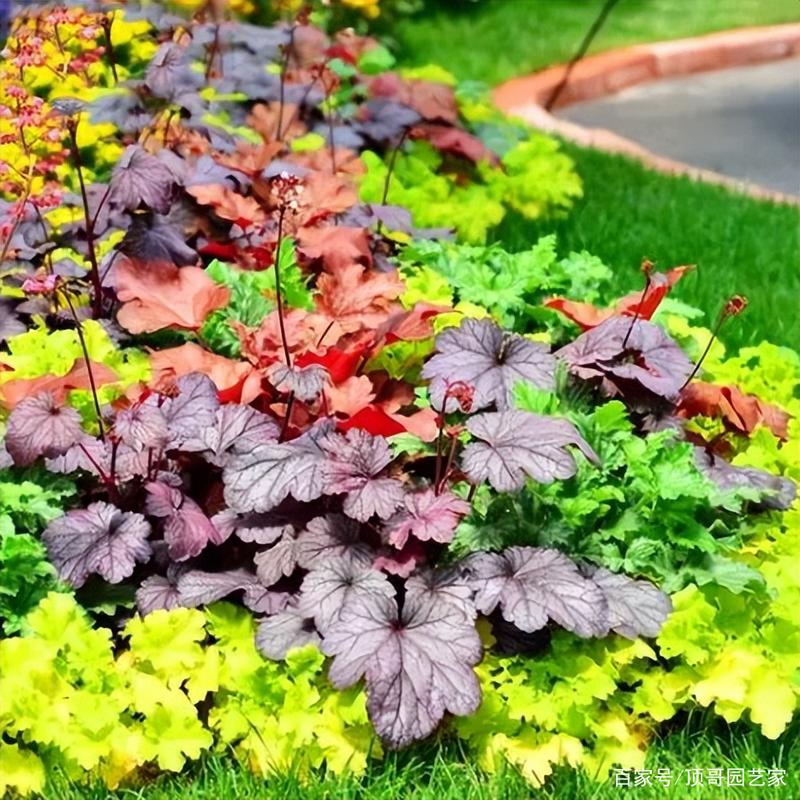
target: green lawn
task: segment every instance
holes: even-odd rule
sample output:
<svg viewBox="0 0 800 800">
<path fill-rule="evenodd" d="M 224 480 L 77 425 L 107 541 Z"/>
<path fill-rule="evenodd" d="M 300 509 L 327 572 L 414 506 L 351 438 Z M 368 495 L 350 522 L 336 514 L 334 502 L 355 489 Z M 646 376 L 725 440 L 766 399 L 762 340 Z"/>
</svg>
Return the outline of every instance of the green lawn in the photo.
<svg viewBox="0 0 800 800">
<path fill-rule="evenodd" d="M 424 11 L 393 26 L 390 33 L 397 41 L 402 58 L 407 64 L 418 65 L 434 62 L 444 65 L 461 79 L 477 80 L 493 84 L 570 59 L 602 5 L 602 0 L 427 0 Z M 735 27 L 800 21 L 800 2 L 796 0 L 620 0 L 593 44 L 592 52 L 643 42 L 679 38 Z"/>
<path fill-rule="evenodd" d="M 733 348 L 765 339 L 797 349 L 800 338 L 800 208 L 759 201 L 683 177 L 669 177 L 647 169 L 632 160 L 564 143 L 565 150 L 573 157 L 584 184 L 584 196 L 564 219 L 527 221 L 518 217 L 506 221 L 496 235 L 510 249 L 523 249 L 542 235 L 556 231 L 562 251 L 589 249 L 614 269 L 621 294 L 641 286 L 640 263 L 648 257 L 661 269 L 682 264 L 696 264 L 698 269 L 683 279 L 674 292 L 675 296 L 706 311 L 706 324 L 712 321 L 727 298 L 736 292 L 747 296 L 750 304 L 744 315 L 726 327 L 722 339 Z"/>
<path fill-rule="evenodd" d="M 689 800 L 796 800 L 800 793 L 800 731 L 796 726 L 775 743 L 764 739 L 745 726 L 730 726 L 697 715 L 649 751 L 647 769 L 669 770 L 673 785 L 623 788 L 611 782 L 602 785 L 571 769 L 560 769 L 540 791 L 533 791 L 518 774 L 510 769 L 490 778 L 480 773 L 476 765 L 453 747 L 426 747 L 389 757 L 360 779 L 313 776 L 313 780 L 302 782 L 293 776 L 262 780 L 223 757 L 214 757 L 177 777 L 162 777 L 147 786 L 110 793 L 101 787 L 89 788 L 58 780 L 46 797 L 50 800 L 328 800 L 521 800 L 526 797 L 541 800 Z M 687 786 L 686 770 L 692 768 L 785 769 L 785 786 L 758 788 Z"/>
<path fill-rule="evenodd" d="M 497 233 L 507 248 L 524 249 L 540 235 L 557 231 L 562 250 L 585 249 L 599 256 L 617 271 L 619 292 L 628 292 L 640 286 L 639 264 L 647 256 L 662 268 L 690 262 L 699 269 L 681 282 L 674 295 L 706 311 L 708 324 L 731 293 L 744 293 L 751 303 L 746 315 L 725 329 L 723 339 L 733 348 L 765 339 L 797 348 L 800 337 L 800 211 L 796 208 L 751 199 L 714 186 L 652 172 L 632 160 L 566 144 L 584 182 L 585 196 L 565 219 L 530 222 L 510 218 Z M 600 0 L 426 0 L 426 10 L 393 27 L 403 64 L 441 63 L 463 80 L 477 79 L 490 84 L 570 59 L 602 4 Z M 800 21 L 800 0 L 620 0 L 594 43 L 593 51 L 639 42 L 669 39 L 738 26 Z"/>
</svg>

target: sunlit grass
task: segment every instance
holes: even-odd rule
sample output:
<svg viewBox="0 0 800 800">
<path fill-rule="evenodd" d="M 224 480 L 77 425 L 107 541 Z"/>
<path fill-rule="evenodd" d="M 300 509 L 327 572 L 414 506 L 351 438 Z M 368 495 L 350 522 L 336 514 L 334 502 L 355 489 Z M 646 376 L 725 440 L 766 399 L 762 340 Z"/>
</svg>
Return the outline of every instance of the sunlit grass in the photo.
<svg viewBox="0 0 800 800">
<path fill-rule="evenodd" d="M 699 713 L 692 718 L 679 717 L 673 725 L 673 731 L 652 745 L 648 753 L 647 770 L 669 770 L 674 782 L 668 788 L 654 781 L 653 787 L 623 788 L 593 781 L 583 773 L 567 768 L 559 769 L 541 790 L 533 790 L 514 769 L 506 769 L 493 776 L 484 775 L 470 758 L 455 745 L 425 745 L 374 763 L 363 778 L 340 778 L 316 774 L 303 781 L 292 775 L 265 779 L 257 777 L 228 757 L 212 756 L 178 776 L 163 775 L 147 785 L 110 792 L 100 786 L 88 787 L 57 779 L 46 796 L 48 800 L 519 800 L 530 797 L 539 800 L 681 800 L 757 800 L 795 800 L 800 794 L 800 731 L 796 725 L 775 742 L 765 739 L 746 725 L 728 726 L 720 720 Z M 686 786 L 686 769 L 698 768 L 744 768 L 746 785 L 750 779 L 750 770 L 785 769 L 785 785 L 768 787 Z"/>
</svg>

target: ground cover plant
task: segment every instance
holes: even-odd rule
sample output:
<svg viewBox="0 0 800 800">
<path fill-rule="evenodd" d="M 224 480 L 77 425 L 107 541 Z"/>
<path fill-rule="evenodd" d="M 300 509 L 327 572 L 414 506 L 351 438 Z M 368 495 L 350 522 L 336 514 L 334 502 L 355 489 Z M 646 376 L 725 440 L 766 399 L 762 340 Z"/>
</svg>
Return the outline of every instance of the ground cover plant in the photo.
<svg viewBox="0 0 800 800">
<path fill-rule="evenodd" d="M 37 792 L 58 772 L 75 781 L 99 779 L 112 787 L 183 767 L 209 750 L 230 751 L 257 773 L 364 772 L 372 760 L 425 739 L 458 740 L 488 773 L 508 762 L 535 786 L 564 763 L 602 779 L 615 766 L 638 768 L 657 724 L 699 704 L 732 722 L 744 717 L 774 739 L 791 723 L 797 702 L 798 651 L 791 565 L 797 554 L 795 491 L 800 357 L 765 344 L 727 360 L 718 335 L 740 322 L 746 299 L 722 295 L 712 330 L 692 326 L 697 314 L 667 296 L 691 268 L 658 269 L 646 260 L 633 293 L 614 298 L 609 267 L 585 251 L 559 256 L 552 235 L 513 253 L 486 241 L 507 215 L 533 219 L 562 215 L 582 190 L 571 163 L 555 142 L 506 119 L 439 68 L 398 72 L 386 48 L 349 30 L 326 35 L 305 13 L 268 29 L 201 13 L 190 23 L 149 5 L 141 15 L 56 9 L 18 21 L 3 68 L 3 317 L 0 388 L 4 430 L 0 462 L 0 612 L 6 638 L 0 640 L 0 789 Z"/>
</svg>

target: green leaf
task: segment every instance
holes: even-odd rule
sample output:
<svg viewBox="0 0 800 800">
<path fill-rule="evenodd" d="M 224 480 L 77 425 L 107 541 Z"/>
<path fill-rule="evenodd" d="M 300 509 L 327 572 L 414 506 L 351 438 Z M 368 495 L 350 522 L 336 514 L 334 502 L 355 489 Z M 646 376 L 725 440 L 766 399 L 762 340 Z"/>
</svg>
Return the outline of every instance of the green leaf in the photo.
<svg viewBox="0 0 800 800">
<path fill-rule="evenodd" d="M 364 52 L 358 60 L 357 67 L 359 72 L 368 75 L 375 75 L 392 69 L 396 62 L 395 58 L 385 46 L 379 44 Z"/>
</svg>

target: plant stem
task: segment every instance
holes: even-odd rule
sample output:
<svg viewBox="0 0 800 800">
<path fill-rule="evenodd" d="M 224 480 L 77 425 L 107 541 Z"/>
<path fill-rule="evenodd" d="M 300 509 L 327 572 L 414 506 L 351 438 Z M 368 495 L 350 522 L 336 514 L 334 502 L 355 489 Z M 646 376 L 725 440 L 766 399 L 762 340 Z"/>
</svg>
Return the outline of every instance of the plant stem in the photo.
<svg viewBox="0 0 800 800">
<path fill-rule="evenodd" d="M 385 206 L 387 203 L 390 183 L 395 167 L 398 154 L 406 140 L 410 129 L 406 127 L 397 143 L 391 152 L 382 194 L 381 205 Z M 376 231 L 380 236 L 383 226 L 383 221 L 379 219 Z"/>
<path fill-rule="evenodd" d="M 103 19 L 102 25 L 104 33 L 104 37 L 106 42 L 109 63 L 115 83 L 118 83 L 118 78 L 115 53 L 111 37 L 111 29 L 114 19 L 112 14 L 108 14 Z"/>
<path fill-rule="evenodd" d="M 283 310 L 282 292 L 280 276 L 280 263 L 283 237 L 282 239 L 283 224 L 285 213 L 285 206 L 282 206 L 280 211 L 278 225 L 278 232 L 274 263 L 276 290 L 276 305 L 282 344 L 287 367 L 291 368 L 291 358 L 285 328 Z"/>
<path fill-rule="evenodd" d="M 445 410 L 447 399 L 447 393 L 445 393 L 442 408 L 439 417 L 439 423 L 436 442 L 436 459 L 435 466 L 434 493 L 439 495 L 439 486 L 441 478 L 442 468 L 442 452 L 443 434 L 445 422 Z"/>
<path fill-rule="evenodd" d="M 281 142 L 282 136 L 283 119 L 285 100 L 285 86 L 289 63 L 294 45 L 294 39 L 296 26 L 294 22 L 290 27 L 289 34 L 289 42 L 285 45 L 281 67 L 279 91 L 279 102 L 278 119 L 276 129 L 276 140 Z"/>
<path fill-rule="evenodd" d="M 435 493 L 440 494 L 443 487 L 449 477 L 452 470 L 453 464 L 458 443 L 458 435 L 451 436 L 451 441 L 445 468 L 438 487 Z"/>
<path fill-rule="evenodd" d="M 72 123 L 68 127 L 72 154 L 78 177 L 83 207 L 87 238 L 87 248 L 90 265 L 90 278 L 94 291 L 92 306 L 92 315 L 95 320 L 102 315 L 102 287 L 94 243 L 94 224 L 89 206 L 89 202 L 82 170 L 82 163 L 77 143 L 76 124 Z"/>
<path fill-rule="evenodd" d="M 723 309 L 720 314 L 712 330 L 707 344 L 702 354 L 695 364 L 692 371 L 680 388 L 681 391 L 694 379 L 701 367 L 718 335 L 721 328 L 728 316 Z"/>
<path fill-rule="evenodd" d="M 295 394 L 292 390 L 289 395 L 287 402 L 286 412 L 282 427 L 278 441 L 283 442 L 289 427 L 295 400 Z"/>
<path fill-rule="evenodd" d="M 88 374 L 91 392 L 93 397 L 99 431 L 99 438 L 105 443 L 105 434 L 97 390 L 90 359 L 82 328 L 82 324 L 77 315 L 73 304 L 69 296 L 68 290 L 63 290 L 62 294 L 69 308 L 76 325 L 76 330 L 86 366 Z"/>
<path fill-rule="evenodd" d="M 78 443 L 78 447 L 84 454 L 97 471 L 104 484 L 109 485 L 109 478 L 97 462 L 91 455 L 83 444 Z"/>
<path fill-rule="evenodd" d="M 622 350 L 625 350 L 628 341 L 634 327 L 639 318 L 642 306 L 644 303 L 649 291 L 651 284 L 650 274 L 646 274 L 646 282 L 638 305 L 632 321 L 627 331 L 622 343 Z"/>
</svg>

